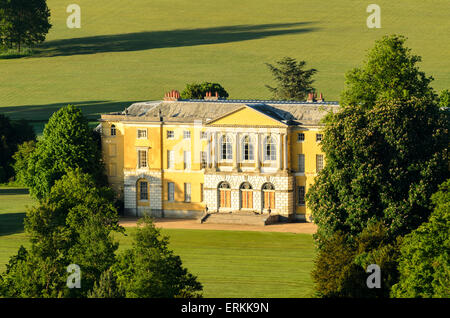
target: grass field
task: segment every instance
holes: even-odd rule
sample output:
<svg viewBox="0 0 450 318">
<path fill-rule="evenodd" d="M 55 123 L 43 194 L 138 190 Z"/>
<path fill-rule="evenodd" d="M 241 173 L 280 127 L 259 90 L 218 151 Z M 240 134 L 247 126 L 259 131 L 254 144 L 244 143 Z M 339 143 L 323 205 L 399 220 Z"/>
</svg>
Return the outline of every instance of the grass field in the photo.
<svg viewBox="0 0 450 318">
<path fill-rule="evenodd" d="M 450 32 L 450 5 L 448 0 L 406 0 L 398 1 L 380 0 L 376 2 L 381 8 L 381 29 L 368 29 L 366 25 L 368 2 L 359 0 L 221 0 L 215 1 L 195 0 L 132 0 L 77 0 L 81 8 L 81 29 L 68 29 L 66 8 L 72 1 L 47 0 L 52 13 L 51 22 L 53 26 L 45 42 L 33 57 L 0 60 L 0 112 L 14 117 L 45 121 L 56 108 L 69 103 L 78 105 L 93 119 L 100 113 L 121 110 L 134 101 L 160 99 L 168 89 L 183 89 L 188 81 L 218 81 L 230 92 L 230 98 L 270 98 L 264 84 L 272 84 L 271 76 L 264 64 L 288 56 L 306 60 L 309 66 L 318 69 L 316 87 L 329 100 L 337 100 L 344 85 L 344 73 L 361 63 L 366 51 L 384 34 L 403 34 L 409 38 L 407 45 L 423 57 L 422 70 L 435 78 L 434 87 L 437 91 L 450 87 L 450 42 L 447 37 Z"/>
<path fill-rule="evenodd" d="M 238 298 L 261 297 L 307 297 L 313 295 L 310 273 L 313 263 L 314 252 L 312 236 L 307 234 L 298 234 L 267 232 L 195 230 L 167 229 L 162 232 L 170 237 L 170 246 L 182 259 L 184 265 L 194 274 L 198 276 L 199 280 L 204 286 L 204 297 L 234 297 Z M 33 204 L 25 189 L 0 187 L 0 272 L 4 270 L 10 256 L 16 253 L 20 245 L 30 246 L 23 231 L 23 220 L 26 210 L 25 206 Z M 134 228 L 127 228 L 127 236 L 116 235 L 116 239 L 120 242 L 120 249 L 130 247 Z"/>
</svg>

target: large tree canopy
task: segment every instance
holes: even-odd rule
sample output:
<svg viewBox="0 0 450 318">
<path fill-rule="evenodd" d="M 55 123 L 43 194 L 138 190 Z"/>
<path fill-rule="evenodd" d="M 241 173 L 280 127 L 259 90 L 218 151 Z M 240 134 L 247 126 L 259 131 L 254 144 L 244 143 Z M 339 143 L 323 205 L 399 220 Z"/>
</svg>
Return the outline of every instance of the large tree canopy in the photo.
<svg viewBox="0 0 450 318">
<path fill-rule="evenodd" d="M 50 13 L 45 0 L 0 0 L 0 43 L 10 47 L 14 44 L 20 53 L 21 44 L 30 45 L 42 42 L 45 40 L 46 35 L 51 27 L 49 21 Z"/>
<path fill-rule="evenodd" d="M 42 198 L 49 193 L 55 181 L 59 179 L 69 171 L 78 168 L 83 172 L 91 174 L 100 186 L 106 184 L 100 149 L 95 140 L 93 131 L 88 125 L 88 121 L 82 114 L 80 109 L 74 106 L 70 105 L 62 108 L 52 115 L 44 130 L 42 138 L 38 141 L 36 148 L 31 154 L 29 158 L 26 173 L 24 174 L 25 184 L 30 187 L 30 193 L 38 198 Z"/>
<path fill-rule="evenodd" d="M 185 89 L 181 92 L 180 96 L 184 99 L 203 99 L 207 93 L 211 92 L 213 97 L 217 93 L 220 98 L 227 98 L 229 95 L 227 91 L 218 83 L 203 82 L 201 83 L 191 83 L 186 85 Z"/>
</svg>

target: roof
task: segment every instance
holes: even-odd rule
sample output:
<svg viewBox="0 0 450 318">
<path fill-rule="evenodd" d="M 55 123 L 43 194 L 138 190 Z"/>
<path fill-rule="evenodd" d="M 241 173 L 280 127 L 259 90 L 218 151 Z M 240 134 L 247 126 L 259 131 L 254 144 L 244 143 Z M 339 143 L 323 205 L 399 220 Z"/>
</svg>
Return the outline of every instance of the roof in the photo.
<svg viewBox="0 0 450 318">
<path fill-rule="evenodd" d="M 216 100 L 190 99 L 188 100 L 166 101 L 155 101 L 134 103 L 125 110 L 127 111 L 102 115 L 102 119 L 107 120 L 113 119 L 127 121 L 160 121 L 160 115 L 165 123 L 190 123 L 200 120 L 205 123 L 217 119 L 244 107 L 249 107 L 287 125 L 319 125 L 321 120 L 329 111 L 336 112 L 339 108 L 338 102 L 314 102 L 292 101 L 252 100 Z"/>
</svg>

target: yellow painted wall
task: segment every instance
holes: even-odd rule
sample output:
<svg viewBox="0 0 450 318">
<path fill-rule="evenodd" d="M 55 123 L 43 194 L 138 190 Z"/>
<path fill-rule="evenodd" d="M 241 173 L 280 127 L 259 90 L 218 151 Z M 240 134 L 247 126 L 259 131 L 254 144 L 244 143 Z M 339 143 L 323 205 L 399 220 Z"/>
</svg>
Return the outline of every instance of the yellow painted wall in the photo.
<svg viewBox="0 0 450 318">
<path fill-rule="evenodd" d="M 210 123 L 211 126 L 224 125 L 251 126 L 270 126 L 285 127 L 287 126 L 253 109 L 247 107 L 236 111 L 224 117 Z"/>
</svg>

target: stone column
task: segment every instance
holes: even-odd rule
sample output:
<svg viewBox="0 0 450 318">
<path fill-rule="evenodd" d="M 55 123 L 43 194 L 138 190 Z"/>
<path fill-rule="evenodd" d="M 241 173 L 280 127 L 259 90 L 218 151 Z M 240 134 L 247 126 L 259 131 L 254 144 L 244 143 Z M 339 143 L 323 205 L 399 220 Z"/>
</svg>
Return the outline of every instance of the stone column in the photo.
<svg viewBox="0 0 450 318">
<path fill-rule="evenodd" d="M 260 135 L 259 133 L 256 134 L 255 143 L 256 141 L 255 148 L 255 168 L 258 172 L 260 169 Z"/>
<path fill-rule="evenodd" d="M 276 162 L 278 172 L 280 169 L 281 171 L 281 160 L 283 152 L 282 151 L 282 139 L 281 134 L 277 134 L 277 147 L 278 153 L 276 155 Z"/>
<path fill-rule="evenodd" d="M 233 169 L 234 171 L 238 171 L 240 159 L 239 161 L 239 133 L 235 133 L 234 137 L 233 154 Z"/>
<path fill-rule="evenodd" d="M 287 170 L 288 168 L 288 149 L 287 134 L 284 134 L 283 137 L 283 149 L 284 157 L 283 170 Z"/>
</svg>

